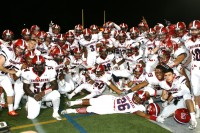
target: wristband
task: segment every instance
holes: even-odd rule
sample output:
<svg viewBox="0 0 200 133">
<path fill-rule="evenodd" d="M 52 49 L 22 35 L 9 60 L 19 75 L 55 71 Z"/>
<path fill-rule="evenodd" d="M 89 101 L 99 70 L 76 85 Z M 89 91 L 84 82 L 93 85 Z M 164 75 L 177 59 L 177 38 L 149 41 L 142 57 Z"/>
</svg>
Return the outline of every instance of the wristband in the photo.
<svg viewBox="0 0 200 133">
<path fill-rule="evenodd" d="M 156 121 L 156 118 L 158 117 L 151 115 L 150 115 L 149 119 L 152 120 Z"/>
<path fill-rule="evenodd" d="M 46 88 L 44 91 L 45 95 L 51 92 L 52 92 L 52 88 Z"/>
</svg>

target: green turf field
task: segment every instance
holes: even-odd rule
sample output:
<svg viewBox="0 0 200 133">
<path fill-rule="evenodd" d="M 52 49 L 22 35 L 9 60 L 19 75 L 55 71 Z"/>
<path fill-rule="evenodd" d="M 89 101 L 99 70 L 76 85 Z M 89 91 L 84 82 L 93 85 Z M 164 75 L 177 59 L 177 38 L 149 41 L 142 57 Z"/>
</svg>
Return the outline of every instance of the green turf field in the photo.
<svg viewBox="0 0 200 133">
<path fill-rule="evenodd" d="M 11 132 L 14 133 L 19 133 L 24 131 L 31 130 L 36 131 L 40 133 L 162 133 L 168 133 L 169 131 L 164 129 L 156 124 L 155 124 L 150 121 L 135 115 L 131 114 L 116 114 L 108 115 L 86 114 L 72 114 L 63 116 L 62 114 L 63 119 L 60 121 L 55 120 L 52 116 L 52 108 L 42 109 L 41 110 L 40 115 L 34 120 L 28 120 L 26 117 L 26 113 L 23 103 L 22 105 L 22 109 L 16 111 L 20 114 L 16 117 L 8 116 L 7 114 L 7 110 L 5 109 L 1 112 L 0 121 L 6 121 L 7 123 L 11 128 Z M 61 110 L 67 108 L 64 102 L 68 99 L 67 98 L 61 97 L 61 103 L 60 108 Z"/>
</svg>

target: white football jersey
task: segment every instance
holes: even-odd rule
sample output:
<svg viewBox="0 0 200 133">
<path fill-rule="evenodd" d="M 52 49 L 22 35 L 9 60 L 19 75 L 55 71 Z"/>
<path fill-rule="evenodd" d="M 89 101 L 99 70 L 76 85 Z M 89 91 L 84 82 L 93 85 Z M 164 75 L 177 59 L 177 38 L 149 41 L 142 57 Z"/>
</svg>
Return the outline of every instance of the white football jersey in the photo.
<svg viewBox="0 0 200 133">
<path fill-rule="evenodd" d="M 193 40 L 192 42 L 192 39 L 187 40 L 185 43 L 186 48 L 189 50 L 192 57 L 191 62 L 193 63 L 191 64 L 198 65 L 199 67 L 200 63 L 199 60 L 200 62 L 200 38 L 196 38 L 198 39 L 194 42 Z"/>
<path fill-rule="evenodd" d="M 89 41 L 85 40 L 84 38 L 79 41 L 80 45 L 84 46 L 85 47 L 86 47 L 88 53 L 91 53 L 96 52 L 96 44 L 98 40 L 97 40 L 92 36 L 91 40 Z"/>
<path fill-rule="evenodd" d="M 104 59 L 103 59 L 100 57 L 97 58 L 96 61 L 97 64 L 101 64 L 105 67 L 105 71 L 111 71 L 113 63 L 112 62 L 115 58 L 114 59 L 114 54 L 111 54 L 107 55 L 108 56 Z"/>
<path fill-rule="evenodd" d="M 137 111 L 140 111 L 144 112 L 146 110 L 144 106 L 140 104 L 135 104 L 132 100 L 134 93 L 130 93 L 128 94 L 123 97 L 116 97 L 116 98 L 114 102 L 114 108 L 115 112 L 120 113 L 133 113 Z"/>
<path fill-rule="evenodd" d="M 166 80 L 162 81 L 159 83 L 160 87 L 166 90 L 170 93 L 173 94 L 173 97 L 178 96 L 176 97 L 180 97 L 186 94 L 190 93 L 189 88 L 185 85 L 186 79 L 184 76 L 178 76 L 176 77 L 175 77 L 172 84 L 171 85 L 171 86 L 168 84 Z"/>
<path fill-rule="evenodd" d="M 29 67 L 28 69 L 23 70 L 21 75 L 23 79 L 23 82 L 27 84 L 30 84 L 31 86 L 30 88 L 32 92 L 36 94 L 42 91 L 50 86 L 50 82 L 56 80 L 56 76 L 57 74 L 54 68 L 53 67 L 49 67 L 47 66 L 46 65 L 45 70 L 41 76 L 39 76 L 33 71 L 33 67 Z"/>
<path fill-rule="evenodd" d="M 15 54 L 12 48 L 10 47 L 4 46 L 6 45 L 1 45 L 0 50 L 0 55 L 4 56 L 5 58 L 5 64 L 4 62 L 3 66 L 8 69 L 12 69 L 14 67 L 13 64 L 15 61 L 15 57 L 16 59 Z M 0 71 L 0 75 L 4 75 L 7 74 L 7 73 Z"/>
</svg>

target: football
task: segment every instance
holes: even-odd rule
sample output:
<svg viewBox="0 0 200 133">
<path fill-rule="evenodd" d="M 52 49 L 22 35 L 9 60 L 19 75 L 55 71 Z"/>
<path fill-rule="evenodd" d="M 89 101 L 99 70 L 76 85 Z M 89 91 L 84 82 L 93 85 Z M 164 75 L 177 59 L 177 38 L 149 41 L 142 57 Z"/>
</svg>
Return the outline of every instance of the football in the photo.
<svg viewBox="0 0 200 133">
<path fill-rule="evenodd" d="M 151 103 L 148 105 L 146 111 L 147 109 L 147 114 L 151 115 L 158 116 L 160 112 L 160 106 L 156 103 Z"/>
<path fill-rule="evenodd" d="M 188 123 L 190 121 L 191 117 L 188 109 L 184 108 L 179 108 L 181 109 L 177 109 L 174 114 L 174 118 L 177 123 L 184 124 Z"/>
</svg>

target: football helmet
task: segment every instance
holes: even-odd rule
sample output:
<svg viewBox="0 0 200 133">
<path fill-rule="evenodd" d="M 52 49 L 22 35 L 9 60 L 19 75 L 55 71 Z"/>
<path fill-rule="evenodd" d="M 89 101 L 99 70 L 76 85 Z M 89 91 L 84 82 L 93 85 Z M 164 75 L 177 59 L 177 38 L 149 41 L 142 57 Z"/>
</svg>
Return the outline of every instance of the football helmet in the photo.
<svg viewBox="0 0 200 133">
<path fill-rule="evenodd" d="M 146 91 L 140 90 L 139 90 L 133 94 L 132 101 L 136 104 L 143 104 L 147 99 L 148 101 L 148 98 L 145 92 Z"/>
<path fill-rule="evenodd" d="M 24 52 L 27 46 L 24 40 L 22 39 L 18 39 L 14 42 L 13 47 L 13 49 L 15 53 L 16 56 L 21 56 Z"/>
<path fill-rule="evenodd" d="M 124 43 L 126 39 L 126 37 L 127 37 L 125 32 L 123 31 L 119 31 L 118 36 L 118 40 L 120 43 Z"/>
<path fill-rule="evenodd" d="M 66 36 L 65 34 L 66 38 L 66 42 L 67 41 L 72 44 L 74 41 L 75 37 L 73 32 L 70 31 L 66 32 Z"/>
<path fill-rule="evenodd" d="M 200 29 L 200 21 L 198 20 L 193 20 L 195 21 L 190 22 L 188 27 L 190 31 L 190 34 L 193 36 L 197 36 L 200 32 L 199 33 Z"/>
<path fill-rule="evenodd" d="M 39 55 L 35 55 L 32 60 L 32 63 L 34 72 L 39 73 L 40 73 L 44 72 L 45 68 L 45 58 L 43 56 Z"/>
<path fill-rule="evenodd" d="M 64 59 L 64 52 L 61 48 L 57 47 L 54 47 L 51 52 L 50 54 L 53 58 L 58 64 L 62 63 Z"/>
<path fill-rule="evenodd" d="M 97 76 L 98 77 L 102 76 L 105 72 L 105 67 L 101 64 L 99 64 L 96 66 L 95 73 Z"/>
<path fill-rule="evenodd" d="M 62 47 L 63 53 L 64 51 L 64 56 L 67 57 L 69 56 L 70 52 L 70 48 L 68 44 L 64 44 Z"/>
<path fill-rule="evenodd" d="M 184 34 L 186 30 L 186 24 L 183 22 L 177 22 L 175 29 L 175 32 L 178 37 L 182 37 Z"/>
<path fill-rule="evenodd" d="M 160 29 L 157 34 L 157 35 L 159 39 L 160 41 L 161 39 L 161 41 L 166 39 L 168 33 L 168 29 L 165 27 L 164 27 L 160 28 Z"/>
<path fill-rule="evenodd" d="M 83 26 L 80 24 L 79 24 L 74 27 L 74 32 L 76 36 L 78 36 L 82 34 L 83 32 Z"/>
<path fill-rule="evenodd" d="M 147 114 L 155 116 L 158 116 L 160 113 L 160 106 L 156 103 L 151 103 L 147 106 L 146 111 L 147 109 Z"/>
<path fill-rule="evenodd" d="M 143 69 L 142 64 L 137 64 L 135 68 L 133 70 L 134 76 L 138 79 L 141 75 L 143 73 Z"/>
<path fill-rule="evenodd" d="M 85 40 L 90 41 L 92 37 L 92 33 L 90 29 L 89 28 L 85 28 L 83 31 L 83 36 Z"/>
<path fill-rule="evenodd" d="M 36 36 L 38 39 L 38 45 L 42 44 L 45 40 L 46 38 L 46 32 L 44 31 L 39 31 L 36 35 Z"/>
<path fill-rule="evenodd" d="M 106 58 L 108 53 L 107 52 L 106 46 L 100 46 L 99 50 L 99 54 L 102 59 L 105 59 Z"/>
<path fill-rule="evenodd" d="M 59 34 L 56 38 L 58 44 L 61 48 L 65 43 L 66 39 L 66 36 L 63 34 Z"/>
<path fill-rule="evenodd" d="M 163 49 L 164 50 L 159 50 L 158 53 L 158 58 L 160 63 L 163 64 L 167 64 L 170 58 L 170 56 L 171 52 Z"/>
<path fill-rule="evenodd" d="M 24 56 L 25 60 L 29 67 L 30 66 L 32 65 L 32 60 L 35 55 L 35 54 L 34 50 L 29 50 L 31 51 L 27 51 Z"/>
<path fill-rule="evenodd" d="M 40 31 L 40 27 L 37 25 L 32 25 L 30 29 L 31 34 L 37 35 L 36 34 Z"/>
<path fill-rule="evenodd" d="M 82 57 L 82 53 L 83 55 L 82 49 L 78 47 L 76 47 L 76 49 L 75 47 L 73 51 L 75 59 L 81 59 Z"/>
<path fill-rule="evenodd" d="M 61 29 L 59 25 L 58 24 L 54 24 L 52 27 L 52 32 L 57 35 L 60 33 Z"/>
<path fill-rule="evenodd" d="M 185 124 L 189 122 L 191 118 L 190 114 L 188 109 L 184 108 L 180 108 L 176 110 L 174 114 L 174 120 L 177 122 L 181 124 Z"/>
<path fill-rule="evenodd" d="M 13 31 L 12 31 L 8 29 L 6 30 L 4 30 L 2 34 L 2 39 L 7 42 L 11 42 L 13 40 L 14 36 L 14 35 Z"/>
<path fill-rule="evenodd" d="M 92 25 L 91 24 L 90 29 L 93 35 L 94 34 L 98 34 L 99 33 L 99 29 L 97 25 Z"/>
<path fill-rule="evenodd" d="M 136 27 L 132 27 L 130 30 L 130 35 L 131 39 L 134 39 L 138 37 L 140 32 L 139 33 L 139 29 Z"/>
<path fill-rule="evenodd" d="M 147 32 L 147 38 L 151 40 L 154 40 L 156 37 L 156 30 L 153 28 L 149 28 L 149 30 Z"/>
<path fill-rule="evenodd" d="M 121 30 L 125 32 L 129 31 L 128 30 L 128 25 L 125 23 L 121 23 L 120 26 Z"/>
<path fill-rule="evenodd" d="M 104 28 L 102 32 L 102 35 L 104 39 L 109 39 L 110 37 L 110 32 L 111 34 L 110 28 Z"/>
<path fill-rule="evenodd" d="M 31 37 L 30 30 L 28 28 L 24 28 L 23 30 L 22 28 L 21 34 L 22 38 L 26 41 L 28 41 Z"/>
</svg>

